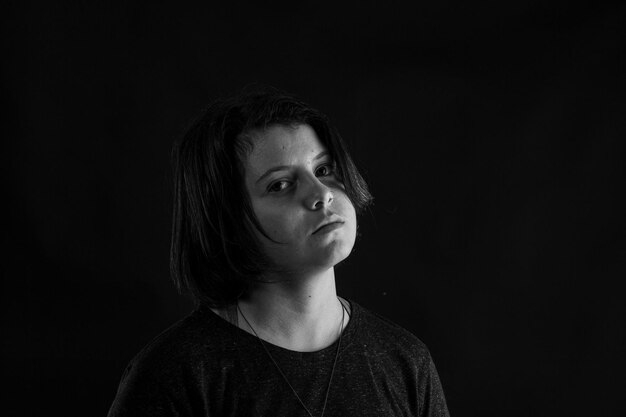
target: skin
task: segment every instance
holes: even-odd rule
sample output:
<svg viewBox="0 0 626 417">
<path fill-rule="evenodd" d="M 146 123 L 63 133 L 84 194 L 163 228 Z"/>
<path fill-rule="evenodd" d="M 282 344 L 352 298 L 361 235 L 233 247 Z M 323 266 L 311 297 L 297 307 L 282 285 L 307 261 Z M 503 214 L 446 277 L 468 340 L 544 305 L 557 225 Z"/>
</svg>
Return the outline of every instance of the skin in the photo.
<svg viewBox="0 0 626 417">
<path fill-rule="evenodd" d="M 263 340 L 293 351 L 316 351 L 331 345 L 338 337 L 343 316 L 345 328 L 349 319 L 336 295 L 334 266 L 346 258 L 353 248 L 356 236 L 356 213 L 341 184 L 334 174 L 332 159 L 312 128 L 307 125 L 289 126 L 276 125 L 252 134 L 254 147 L 244 164 L 246 186 L 254 211 L 267 234 L 278 243 L 274 243 L 258 233 L 263 249 L 278 266 L 278 270 L 264 275 L 263 279 L 270 282 L 256 285 L 240 299 L 239 306 L 249 322 Z M 253 334 L 251 329 L 240 314 L 239 323 L 241 328 Z M 316 231 L 319 226 L 329 222 L 338 222 L 335 226 Z M 286 167 L 265 175 L 270 169 L 281 166 Z"/>
</svg>

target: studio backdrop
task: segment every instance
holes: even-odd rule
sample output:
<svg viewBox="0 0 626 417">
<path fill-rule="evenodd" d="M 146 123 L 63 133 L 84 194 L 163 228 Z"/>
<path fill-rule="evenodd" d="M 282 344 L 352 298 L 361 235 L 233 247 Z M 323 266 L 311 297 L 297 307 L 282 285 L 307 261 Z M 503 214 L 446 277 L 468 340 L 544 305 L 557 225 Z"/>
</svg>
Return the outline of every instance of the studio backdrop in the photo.
<svg viewBox="0 0 626 417">
<path fill-rule="evenodd" d="M 151 339 L 193 310 L 189 296 L 177 294 L 169 275 L 172 186 L 170 154 L 172 144 L 211 100 L 259 82 L 289 91 L 327 114 L 341 133 L 375 197 L 375 204 L 359 220 L 359 235 L 352 255 L 335 269 L 339 293 L 409 329 L 427 344 L 436 363 L 452 416 L 613 416 L 625 414 L 625 312 L 621 282 L 626 276 L 625 198 L 626 82 L 626 7 L 608 2 L 575 3 L 443 2 L 400 4 L 352 3 L 283 2 L 278 3 L 200 2 L 193 5 L 119 2 L 37 3 L 11 2 L 3 13 L 2 114 L 3 229 L 2 287 L 2 415 L 106 415 L 127 362 Z"/>
</svg>

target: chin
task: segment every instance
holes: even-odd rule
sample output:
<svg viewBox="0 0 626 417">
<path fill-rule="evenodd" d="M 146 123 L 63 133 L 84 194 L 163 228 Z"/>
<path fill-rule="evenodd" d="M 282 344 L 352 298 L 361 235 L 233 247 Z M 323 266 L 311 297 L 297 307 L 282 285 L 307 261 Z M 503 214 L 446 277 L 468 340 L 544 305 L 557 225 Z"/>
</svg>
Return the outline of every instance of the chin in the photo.
<svg viewBox="0 0 626 417">
<path fill-rule="evenodd" d="M 319 260 L 319 264 L 329 267 L 329 268 L 334 266 L 345 260 L 349 256 L 352 251 L 354 244 L 353 238 L 348 241 L 340 239 L 331 241 L 328 246 L 324 248 L 323 254 L 320 254 Z"/>
</svg>

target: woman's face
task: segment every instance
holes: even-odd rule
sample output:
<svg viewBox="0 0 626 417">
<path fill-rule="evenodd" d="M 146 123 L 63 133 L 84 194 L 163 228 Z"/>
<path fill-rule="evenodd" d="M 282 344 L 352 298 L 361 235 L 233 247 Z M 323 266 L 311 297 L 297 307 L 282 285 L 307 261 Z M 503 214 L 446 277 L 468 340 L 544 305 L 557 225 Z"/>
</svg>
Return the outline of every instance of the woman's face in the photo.
<svg viewBox="0 0 626 417">
<path fill-rule="evenodd" d="M 325 146 L 321 143 L 313 129 L 307 125 L 289 126 L 275 125 L 253 135 L 253 150 L 244 162 L 246 187 L 255 213 L 261 225 L 270 238 L 283 244 L 275 244 L 256 231 L 265 252 L 284 273 L 302 273 L 318 271 L 330 268 L 347 257 L 353 248 L 356 236 L 356 216 L 355 209 L 345 193 L 343 185 L 334 174 L 333 162 Z"/>
</svg>

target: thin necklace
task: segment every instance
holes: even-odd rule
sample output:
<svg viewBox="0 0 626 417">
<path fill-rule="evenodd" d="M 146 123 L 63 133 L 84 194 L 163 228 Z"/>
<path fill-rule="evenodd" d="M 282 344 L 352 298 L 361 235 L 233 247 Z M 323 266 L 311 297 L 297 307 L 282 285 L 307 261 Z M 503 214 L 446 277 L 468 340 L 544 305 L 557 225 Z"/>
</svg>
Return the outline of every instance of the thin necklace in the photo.
<svg viewBox="0 0 626 417">
<path fill-rule="evenodd" d="M 237 302 L 237 308 L 240 313 L 259 341 L 281 375 L 291 389 L 293 393 L 310 417 L 314 416 L 308 409 L 298 395 L 277 363 L 272 356 L 262 340 L 251 325 L 239 307 L 239 302 Z M 326 392 L 322 412 L 320 417 L 324 417 L 325 410 L 330 388 L 332 381 L 340 347 L 343 329 L 345 314 L 345 305 L 338 299 L 342 307 L 342 318 L 337 348 Z"/>
</svg>

